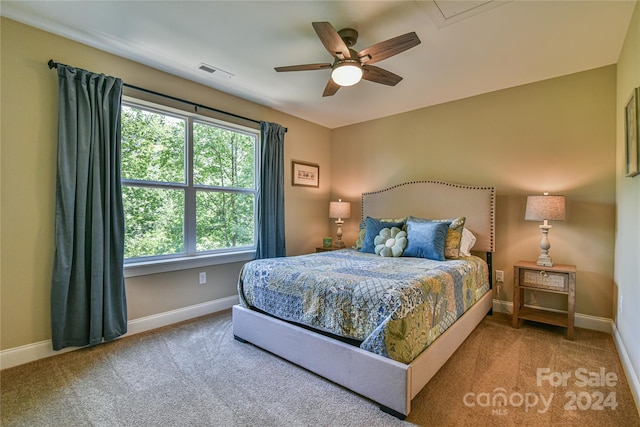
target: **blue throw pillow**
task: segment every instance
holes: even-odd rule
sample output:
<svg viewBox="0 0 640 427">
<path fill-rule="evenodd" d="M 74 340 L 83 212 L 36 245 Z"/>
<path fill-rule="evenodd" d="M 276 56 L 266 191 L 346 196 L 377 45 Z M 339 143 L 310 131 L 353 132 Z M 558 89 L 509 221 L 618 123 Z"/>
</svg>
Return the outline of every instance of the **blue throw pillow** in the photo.
<svg viewBox="0 0 640 427">
<path fill-rule="evenodd" d="M 407 256 L 425 258 L 441 261 L 445 261 L 445 247 L 447 231 L 450 223 L 446 222 L 426 222 L 407 220 L 407 246 L 403 252 L 403 256 Z"/>
<path fill-rule="evenodd" d="M 362 252 L 371 253 L 375 253 L 375 245 L 374 240 L 375 238 L 383 228 L 389 228 L 396 227 L 402 230 L 404 223 L 402 222 L 389 222 L 381 221 L 375 218 L 367 217 L 365 221 L 365 228 L 366 230 L 364 239 L 362 243 L 362 248 L 359 250 Z"/>
</svg>

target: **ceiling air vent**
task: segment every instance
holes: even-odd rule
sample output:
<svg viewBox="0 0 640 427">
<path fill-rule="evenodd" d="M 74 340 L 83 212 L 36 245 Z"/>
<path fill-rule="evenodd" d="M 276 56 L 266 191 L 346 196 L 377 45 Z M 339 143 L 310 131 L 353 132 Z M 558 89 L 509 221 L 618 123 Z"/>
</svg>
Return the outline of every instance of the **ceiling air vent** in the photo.
<svg viewBox="0 0 640 427">
<path fill-rule="evenodd" d="M 196 68 L 218 78 L 225 79 L 231 79 L 233 76 L 233 74 L 207 64 L 203 63 L 199 63 Z"/>
</svg>

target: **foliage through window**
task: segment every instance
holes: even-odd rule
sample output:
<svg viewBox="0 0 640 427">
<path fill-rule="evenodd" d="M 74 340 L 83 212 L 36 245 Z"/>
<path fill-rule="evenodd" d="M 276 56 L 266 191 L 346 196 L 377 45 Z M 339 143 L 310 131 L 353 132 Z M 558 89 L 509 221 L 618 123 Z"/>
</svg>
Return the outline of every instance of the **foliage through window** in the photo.
<svg viewBox="0 0 640 427">
<path fill-rule="evenodd" d="M 125 215 L 125 258 L 129 260 L 183 257 L 187 255 L 233 251 L 240 249 L 255 249 L 255 228 L 256 220 L 258 131 L 214 120 L 204 116 L 135 103 L 125 102 L 122 108 L 122 178 Z"/>
</svg>

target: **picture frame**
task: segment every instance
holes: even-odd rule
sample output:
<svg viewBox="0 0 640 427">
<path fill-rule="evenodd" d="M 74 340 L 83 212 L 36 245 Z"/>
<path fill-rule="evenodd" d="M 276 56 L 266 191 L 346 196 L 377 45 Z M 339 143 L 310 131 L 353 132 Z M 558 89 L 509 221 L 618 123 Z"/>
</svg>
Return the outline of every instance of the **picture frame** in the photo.
<svg viewBox="0 0 640 427">
<path fill-rule="evenodd" d="M 639 160 L 640 154 L 640 111 L 639 107 L 640 93 L 640 88 L 635 88 L 625 106 L 625 149 L 626 171 L 626 177 L 633 177 L 640 174 Z"/>
<path fill-rule="evenodd" d="M 292 163 L 292 185 L 294 186 L 319 187 L 319 165 L 317 164 L 293 160 Z"/>
</svg>

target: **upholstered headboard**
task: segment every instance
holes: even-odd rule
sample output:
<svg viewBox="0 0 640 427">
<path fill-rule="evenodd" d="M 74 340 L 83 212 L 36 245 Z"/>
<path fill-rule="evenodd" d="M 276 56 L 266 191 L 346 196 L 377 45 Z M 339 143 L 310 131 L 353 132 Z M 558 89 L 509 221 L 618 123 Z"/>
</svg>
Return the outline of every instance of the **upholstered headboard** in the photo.
<svg viewBox="0 0 640 427">
<path fill-rule="evenodd" d="M 461 216 L 466 216 L 465 226 L 475 235 L 477 240 L 472 250 L 490 253 L 495 251 L 495 187 L 462 185 L 436 181 L 416 181 L 401 184 L 382 190 L 362 194 L 362 220 L 368 216 L 379 218 L 396 218 L 410 215 L 418 217 L 436 219 L 453 218 Z"/>
</svg>

